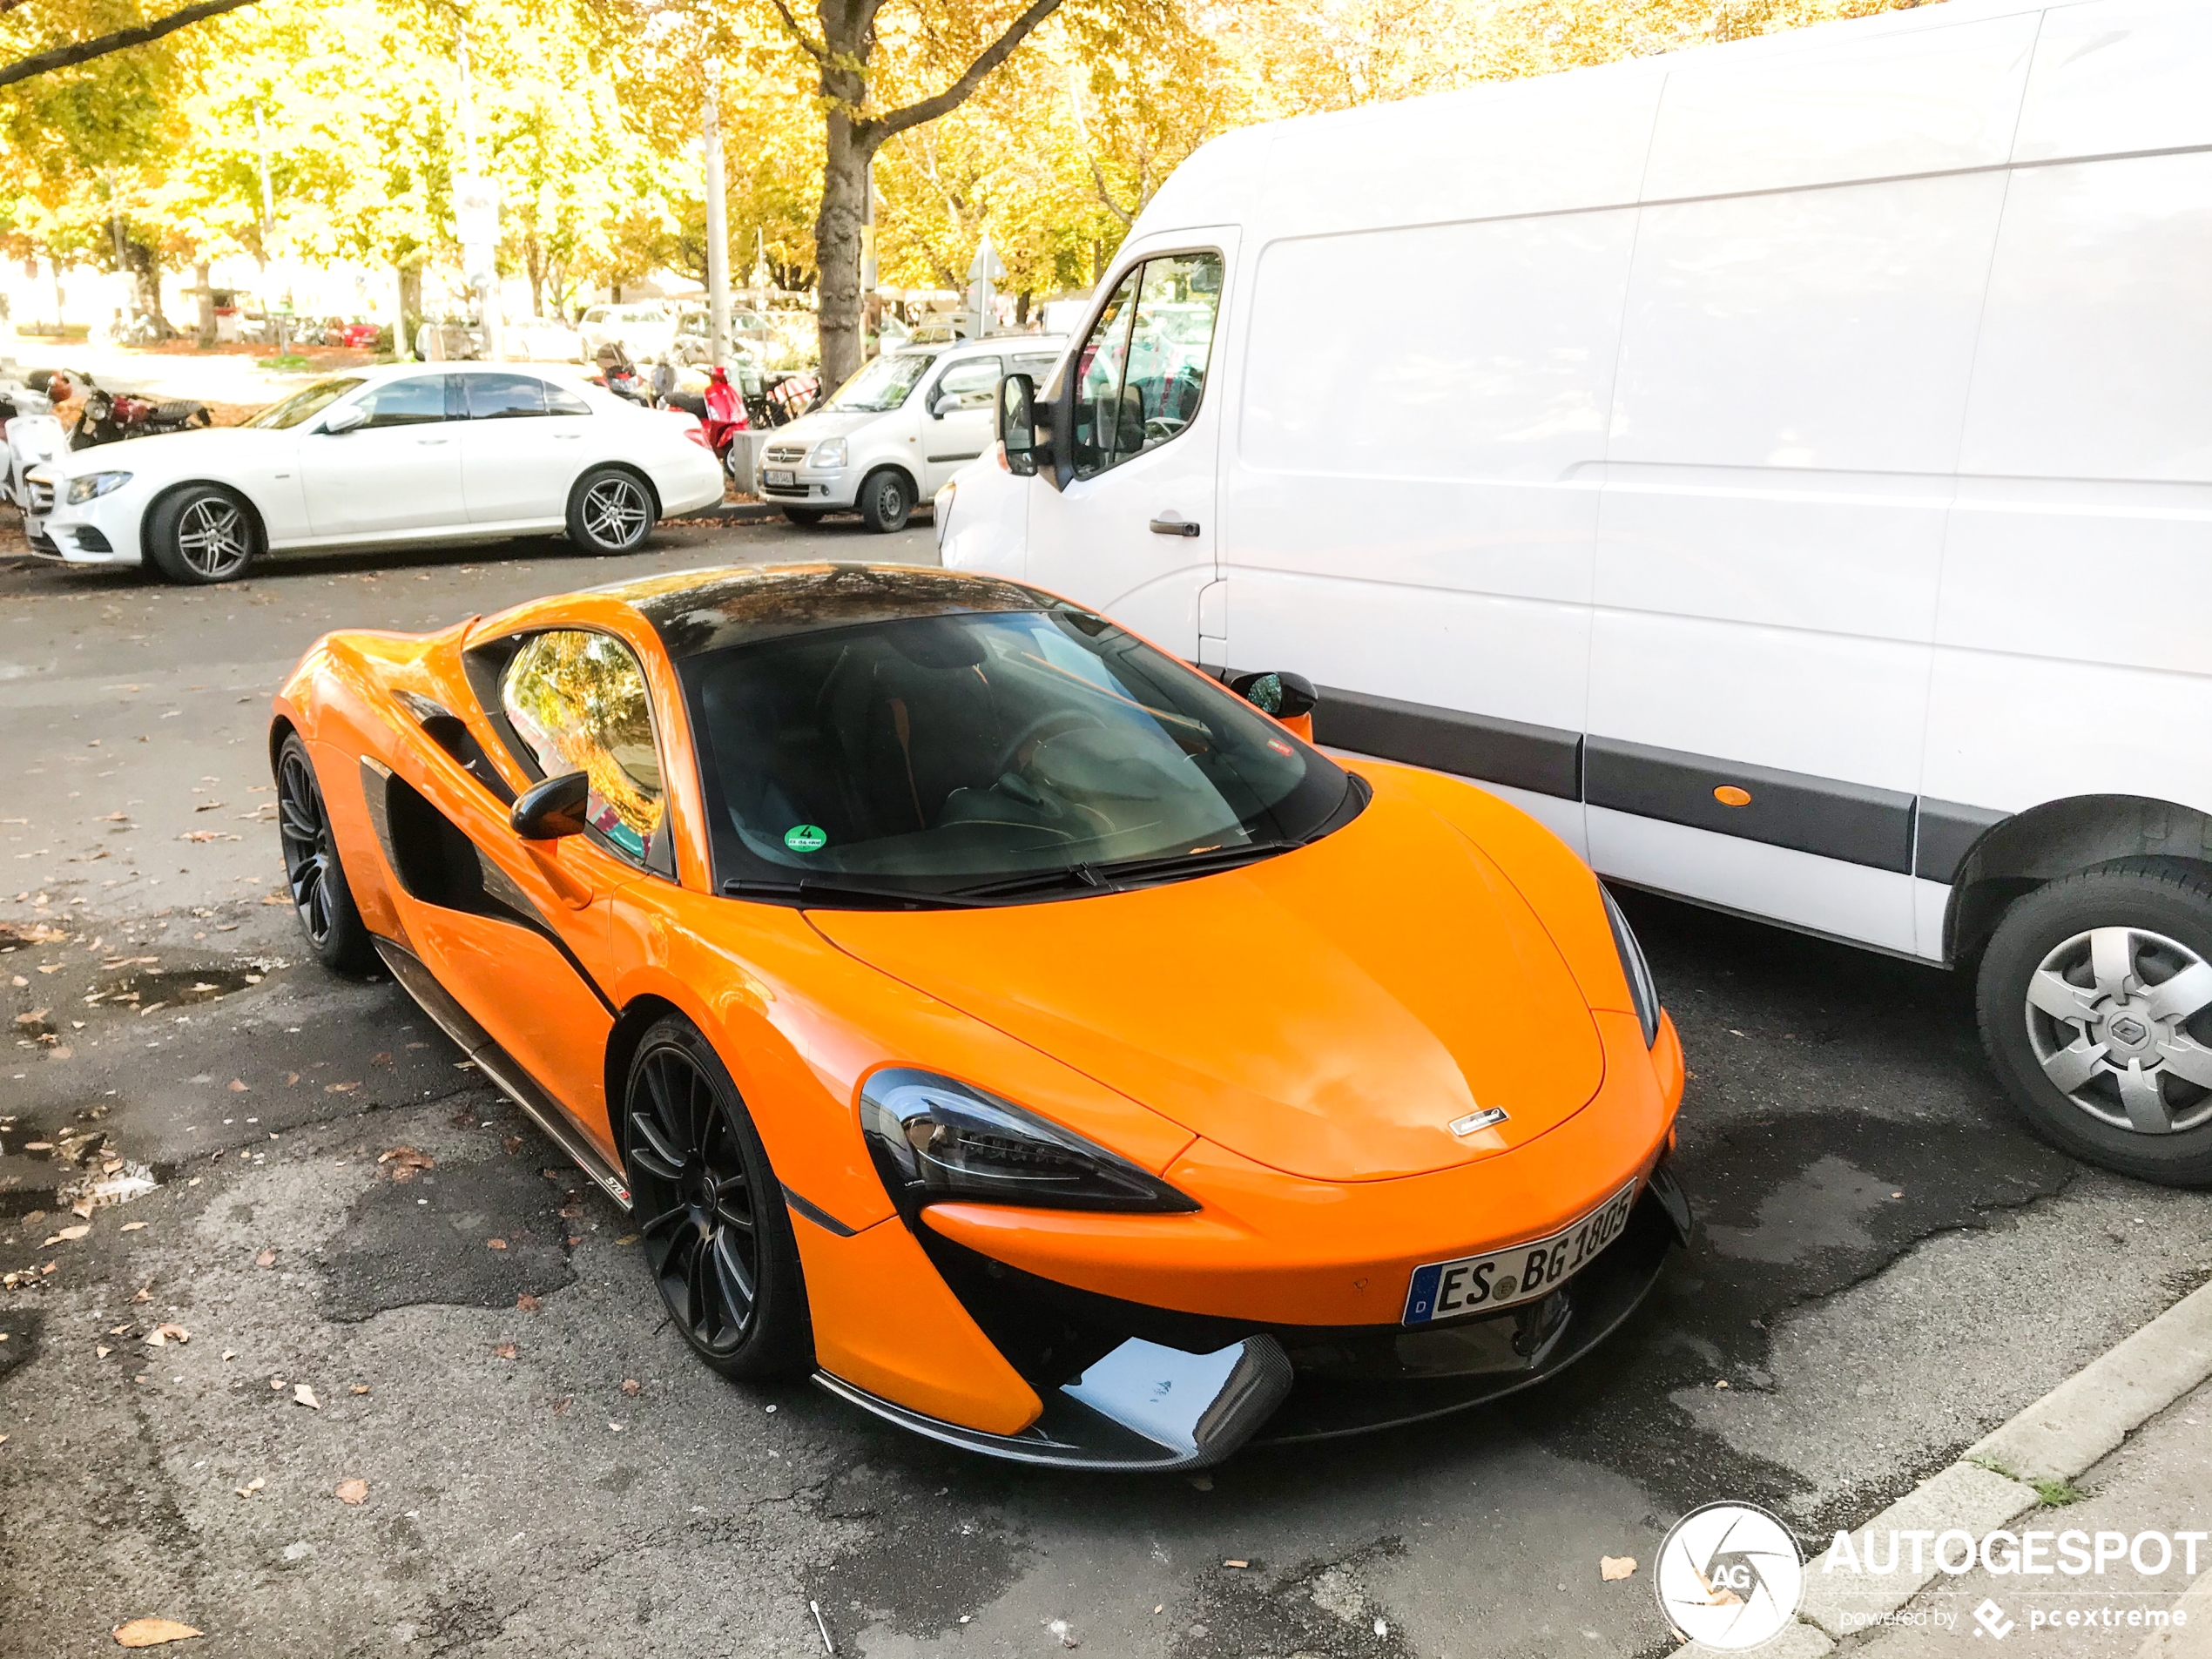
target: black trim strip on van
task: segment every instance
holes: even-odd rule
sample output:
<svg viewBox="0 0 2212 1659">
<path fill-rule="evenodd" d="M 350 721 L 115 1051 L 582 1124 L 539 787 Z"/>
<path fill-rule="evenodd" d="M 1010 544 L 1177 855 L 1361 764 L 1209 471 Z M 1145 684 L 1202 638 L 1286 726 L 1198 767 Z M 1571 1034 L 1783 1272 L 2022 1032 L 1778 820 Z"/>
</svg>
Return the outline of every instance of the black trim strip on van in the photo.
<svg viewBox="0 0 2212 1659">
<path fill-rule="evenodd" d="M 2000 812 L 1924 797 L 1918 801 L 1918 824 L 1913 873 L 1919 878 L 1947 885 L 1952 884 L 1969 851 L 1984 833 L 2010 815 Z"/>
<path fill-rule="evenodd" d="M 1914 795 L 1893 791 L 1593 736 L 1585 740 L 1584 759 L 1587 804 L 1901 873 L 1912 872 Z M 1716 791 L 1743 794 L 1742 804 L 1727 805 Z"/>
<path fill-rule="evenodd" d="M 1322 744 L 1571 800 L 1581 799 L 1584 738 L 1570 731 L 1387 698 L 1332 687 L 1317 687 L 1319 699 L 1314 711 L 1315 741 Z"/>
</svg>

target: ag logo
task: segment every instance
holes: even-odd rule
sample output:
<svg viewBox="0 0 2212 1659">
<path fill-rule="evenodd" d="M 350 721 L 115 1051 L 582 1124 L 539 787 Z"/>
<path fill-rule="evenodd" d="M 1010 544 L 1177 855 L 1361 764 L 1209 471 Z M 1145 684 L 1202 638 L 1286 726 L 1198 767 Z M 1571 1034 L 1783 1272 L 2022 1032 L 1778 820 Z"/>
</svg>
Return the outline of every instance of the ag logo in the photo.
<svg viewBox="0 0 2212 1659">
<path fill-rule="evenodd" d="M 1774 1515 L 1755 1506 L 1720 1501 L 1695 1509 L 1678 1521 L 1662 1542 L 1654 1582 L 1662 1614 L 1679 1634 L 1716 1650 L 1739 1651 L 1758 1647 L 1781 1632 L 1795 1616 L 1803 1590 L 1804 1564 L 1794 1537 Z"/>
</svg>

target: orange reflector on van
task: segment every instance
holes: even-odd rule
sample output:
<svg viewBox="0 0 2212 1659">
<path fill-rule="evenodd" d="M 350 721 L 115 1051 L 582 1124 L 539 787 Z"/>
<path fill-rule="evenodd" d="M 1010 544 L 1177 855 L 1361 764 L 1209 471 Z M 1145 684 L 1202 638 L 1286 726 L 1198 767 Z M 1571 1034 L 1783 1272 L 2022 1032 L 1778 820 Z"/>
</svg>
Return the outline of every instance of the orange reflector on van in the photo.
<svg viewBox="0 0 2212 1659">
<path fill-rule="evenodd" d="M 1723 785 L 1715 787 L 1712 792 L 1714 797 L 1719 803 L 1730 807 L 1742 807 L 1750 804 L 1752 798 L 1750 792 L 1733 785 Z"/>
</svg>

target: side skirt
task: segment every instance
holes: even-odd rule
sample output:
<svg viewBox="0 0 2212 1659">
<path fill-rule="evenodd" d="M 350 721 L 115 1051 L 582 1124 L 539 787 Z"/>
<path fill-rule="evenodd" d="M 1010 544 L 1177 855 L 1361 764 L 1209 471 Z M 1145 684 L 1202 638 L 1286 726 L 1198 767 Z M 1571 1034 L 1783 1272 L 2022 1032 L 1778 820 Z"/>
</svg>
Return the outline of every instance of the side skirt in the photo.
<svg viewBox="0 0 2212 1659">
<path fill-rule="evenodd" d="M 461 1047 L 479 1069 L 515 1102 L 625 1213 L 631 1209 L 631 1195 L 622 1175 L 586 1136 L 566 1111 L 448 994 L 416 955 L 394 941 L 378 935 L 373 940 L 378 953 L 395 979 L 442 1029 Z"/>
</svg>

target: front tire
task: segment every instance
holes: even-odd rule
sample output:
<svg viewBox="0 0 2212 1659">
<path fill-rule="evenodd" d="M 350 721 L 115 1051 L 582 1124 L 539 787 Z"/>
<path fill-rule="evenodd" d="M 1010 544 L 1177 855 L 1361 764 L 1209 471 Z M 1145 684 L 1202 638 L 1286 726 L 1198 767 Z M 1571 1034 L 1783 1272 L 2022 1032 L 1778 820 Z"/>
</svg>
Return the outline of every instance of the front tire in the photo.
<svg viewBox="0 0 2212 1659">
<path fill-rule="evenodd" d="M 671 1015 L 648 1029 L 631 1062 L 624 1097 L 624 1140 L 625 1171 L 647 1262 L 673 1322 L 699 1359 L 725 1377 L 756 1379 L 802 1372 L 813 1366 L 813 1341 L 802 1271 L 782 1189 L 732 1080 L 705 1036 L 687 1021 Z"/>
<path fill-rule="evenodd" d="M 1977 1000 L 1984 1044 L 2000 1081 L 2039 1134 L 2080 1157 L 2140 1178 L 2175 1186 L 2212 1186 L 2212 871 L 2180 860 L 2131 858 L 2101 865 L 2037 887 L 2007 909 L 1990 943 L 1978 976 Z"/>
<path fill-rule="evenodd" d="M 171 582 L 185 585 L 204 585 L 234 580 L 244 575 L 259 550 L 260 529 L 245 501 L 230 490 L 211 484 L 193 484 L 176 491 L 158 502 L 146 522 L 146 550 L 158 573 Z"/>
<path fill-rule="evenodd" d="M 638 475 L 621 467 L 605 466 L 589 470 L 572 489 L 567 510 L 567 534 L 577 550 L 590 556 L 614 556 L 635 551 L 651 533 L 658 516 L 651 490 Z"/>
<path fill-rule="evenodd" d="M 374 971 L 379 963 L 372 940 L 359 914 L 342 868 L 324 799 L 304 741 L 293 732 L 280 744 L 275 767 L 280 834 L 287 890 L 312 950 L 327 968 L 357 978 Z"/>
<path fill-rule="evenodd" d="M 871 475 L 863 482 L 856 502 L 865 526 L 873 532 L 885 534 L 904 529 L 914 506 L 914 489 L 903 474 L 887 469 Z"/>
</svg>

